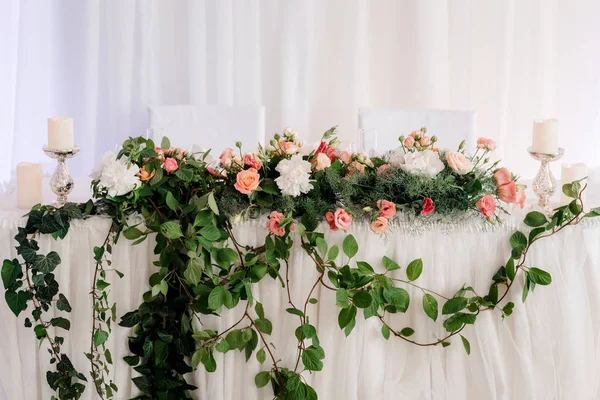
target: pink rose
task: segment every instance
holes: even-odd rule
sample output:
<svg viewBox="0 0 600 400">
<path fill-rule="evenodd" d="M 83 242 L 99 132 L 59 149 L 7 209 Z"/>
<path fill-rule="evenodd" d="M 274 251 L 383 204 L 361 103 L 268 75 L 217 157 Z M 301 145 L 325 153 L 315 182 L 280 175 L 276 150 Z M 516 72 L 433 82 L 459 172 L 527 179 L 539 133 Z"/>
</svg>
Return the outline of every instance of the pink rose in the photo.
<svg viewBox="0 0 600 400">
<path fill-rule="evenodd" d="M 277 236 L 285 236 L 285 230 L 286 229 L 279 227 L 280 221 L 285 218 L 284 214 L 280 213 L 276 211 L 272 211 L 269 216 L 266 226 L 269 231 L 270 232 Z"/>
<path fill-rule="evenodd" d="M 329 211 L 325 213 L 325 217 L 327 222 L 329 225 L 331 230 L 335 231 L 339 230 L 338 229 L 335 223 L 334 213 L 330 211 Z"/>
<path fill-rule="evenodd" d="M 421 215 L 425 216 L 433 212 L 435 208 L 433 201 L 431 198 L 426 197 L 425 199 L 424 197 L 422 208 Z"/>
<path fill-rule="evenodd" d="M 380 217 L 389 218 L 387 219 L 394 217 L 396 213 L 396 207 L 395 203 L 385 200 L 380 200 L 377 202 L 377 206 L 380 211 L 378 215 Z"/>
<path fill-rule="evenodd" d="M 391 169 L 391 165 L 389 164 L 383 164 L 377 168 L 377 171 L 380 175 L 381 174 L 385 172 L 390 170 Z"/>
<path fill-rule="evenodd" d="M 523 209 L 525 205 L 526 197 L 526 195 L 524 191 L 518 191 L 516 197 L 516 203 L 519 204 L 520 208 Z"/>
<path fill-rule="evenodd" d="M 352 158 L 352 154 L 350 151 L 346 150 L 345 150 L 341 153 L 340 157 L 341 161 L 346 164 L 348 164 L 351 162 Z"/>
<path fill-rule="evenodd" d="M 427 146 L 431 144 L 431 138 L 427 136 L 423 135 L 420 140 L 419 142 L 421 146 Z"/>
<path fill-rule="evenodd" d="M 337 153 L 335 149 L 327 144 L 325 141 L 321 141 L 320 145 L 319 146 L 315 151 L 315 155 L 322 154 L 326 154 L 330 161 L 334 161 L 337 157 Z"/>
<path fill-rule="evenodd" d="M 283 140 L 279 142 L 279 145 L 284 154 L 288 155 L 292 155 L 297 153 L 299 150 L 299 146 L 295 142 L 287 141 L 283 141 Z"/>
<path fill-rule="evenodd" d="M 231 166 L 231 164 L 233 156 L 233 150 L 230 148 L 226 148 L 221 154 L 219 160 L 220 158 L 220 164 L 225 168 L 227 168 Z"/>
<path fill-rule="evenodd" d="M 511 175 L 509 171 L 505 168 L 500 168 L 494 172 L 494 177 L 497 185 L 500 186 L 505 184 L 511 181 Z"/>
<path fill-rule="evenodd" d="M 415 141 L 415 140 L 413 136 L 409 136 L 405 138 L 403 143 L 405 144 L 403 145 L 409 149 L 412 149 L 414 145 Z"/>
<path fill-rule="evenodd" d="M 212 167 L 208 166 L 207 169 L 208 173 L 213 176 L 216 177 L 220 178 L 226 176 L 219 171 Z"/>
<path fill-rule="evenodd" d="M 251 169 L 241 171 L 237 173 L 236 178 L 236 182 L 233 186 L 241 193 L 246 194 L 250 194 L 258 187 L 260 178 L 258 171 L 254 168 L 249 168 Z"/>
<path fill-rule="evenodd" d="M 388 230 L 388 220 L 384 217 L 380 216 L 370 224 L 370 229 L 375 233 L 379 235 L 385 234 Z"/>
<path fill-rule="evenodd" d="M 343 208 L 338 208 L 334 213 L 334 222 L 336 227 L 341 230 L 347 230 L 350 226 L 352 222 L 352 216 L 346 212 Z"/>
<path fill-rule="evenodd" d="M 262 166 L 262 162 L 253 155 L 248 153 L 244 155 L 243 160 L 244 164 L 250 167 L 255 169 L 260 170 Z"/>
<path fill-rule="evenodd" d="M 491 151 L 493 151 L 496 149 L 497 145 L 495 141 L 491 139 L 485 138 L 478 138 L 477 141 L 477 147 L 483 149 Z"/>
<path fill-rule="evenodd" d="M 460 175 L 464 175 L 468 173 L 472 168 L 471 162 L 469 160 L 465 155 L 459 152 L 448 152 L 446 155 L 446 159 L 448 164 L 451 169 Z"/>
<path fill-rule="evenodd" d="M 419 139 L 422 134 L 423 136 L 423 131 L 421 129 L 411 132 L 408 136 L 408 137 L 412 137 L 413 139 L 417 140 Z"/>
<path fill-rule="evenodd" d="M 501 200 L 507 203 L 513 203 L 517 202 L 517 188 L 515 182 L 511 181 L 498 187 L 497 194 L 500 199 Z"/>
<path fill-rule="evenodd" d="M 182 160 L 186 155 L 187 153 L 181 148 L 176 148 L 175 151 L 175 158 L 179 159 L 177 160 Z"/>
<path fill-rule="evenodd" d="M 492 216 L 494 213 L 496 209 L 496 204 L 493 196 L 488 194 L 484 196 L 476 202 L 476 207 L 480 210 L 484 217 L 488 218 Z"/>
<path fill-rule="evenodd" d="M 164 150 L 160 147 L 156 146 L 158 147 L 155 147 L 155 151 L 157 154 L 157 158 L 162 161 L 164 161 L 165 156 L 164 154 Z"/>
<path fill-rule="evenodd" d="M 163 167 L 164 169 L 167 173 L 168 174 L 178 169 L 178 167 L 177 160 L 173 158 L 166 158 L 164 162 Z"/>
<path fill-rule="evenodd" d="M 313 166 L 315 171 L 321 171 L 331 166 L 331 159 L 324 153 L 319 153 L 312 161 Z"/>
</svg>

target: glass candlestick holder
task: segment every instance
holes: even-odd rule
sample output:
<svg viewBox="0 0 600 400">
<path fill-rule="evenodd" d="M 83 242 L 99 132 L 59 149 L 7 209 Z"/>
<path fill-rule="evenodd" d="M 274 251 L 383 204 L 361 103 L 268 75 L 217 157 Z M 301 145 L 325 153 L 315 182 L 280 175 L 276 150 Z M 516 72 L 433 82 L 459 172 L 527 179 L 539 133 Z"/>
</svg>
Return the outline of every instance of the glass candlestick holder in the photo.
<svg viewBox="0 0 600 400">
<path fill-rule="evenodd" d="M 564 148 L 558 148 L 558 153 L 542 153 L 534 151 L 530 146 L 527 150 L 532 157 L 541 163 L 540 168 L 533 181 L 533 190 L 539 199 L 538 204 L 546 214 L 551 214 L 553 210 L 550 199 L 556 191 L 556 181 L 550 169 L 549 164 L 560 159 L 564 154 Z"/>
<path fill-rule="evenodd" d="M 51 158 L 57 160 L 58 164 L 50 180 L 50 187 L 53 193 L 57 195 L 57 199 L 53 205 L 57 207 L 61 207 L 68 202 L 67 196 L 72 190 L 74 186 L 74 181 L 70 173 L 66 164 L 66 160 L 72 157 L 79 152 L 80 148 L 76 146 L 72 148 L 62 149 L 52 149 L 45 146 L 43 148 L 44 153 Z"/>
</svg>

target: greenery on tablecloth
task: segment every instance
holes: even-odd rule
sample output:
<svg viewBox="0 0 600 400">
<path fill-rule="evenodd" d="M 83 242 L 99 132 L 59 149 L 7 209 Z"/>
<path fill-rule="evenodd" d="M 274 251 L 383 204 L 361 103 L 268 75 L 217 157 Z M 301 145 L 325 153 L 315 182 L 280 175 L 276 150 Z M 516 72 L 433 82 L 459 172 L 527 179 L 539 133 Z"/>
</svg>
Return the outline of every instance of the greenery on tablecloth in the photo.
<svg viewBox="0 0 600 400">
<path fill-rule="evenodd" d="M 503 318 L 511 314 L 515 304 L 504 301 L 520 271 L 524 277 L 523 302 L 536 286 L 552 283 L 549 272 L 525 265 L 530 245 L 584 219 L 600 215 L 598 208 L 584 214 L 579 181 L 562 188 L 574 200 L 567 206 L 559 207 L 550 218 L 539 212 L 528 213 L 524 222 L 532 228 L 529 233 L 515 232 L 510 239 L 512 254 L 498 271 L 485 295 L 466 285 L 449 297 L 420 286 L 417 282 L 425 267 L 419 258 L 404 267 L 382 254 L 381 265 L 373 266 L 356 258 L 360 247 L 353 235 L 346 235 L 341 248 L 327 243 L 322 232 L 314 230 L 324 217 L 332 230 L 346 230 L 356 217 L 365 221 L 376 234 L 386 234 L 397 208 L 415 214 L 449 213 L 464 210 L 479 210 L 490 223 L 499 223 L 500 201 L 523 202 L 514 178 L 504 169 L 488 164 L 487 154 L 496 144 L 483 138 L 475 155 L 467 158 L 461 145 L 458 152 L 444 152 L 434 148 L 436 138 L 428 138 L 424 129 L 401 138 L 402 147 L 381 158 L 336 151 L 334 129 L 327 132 L 319 148 L 300 155 L 301 147 L 294 132 L 289 129 L 254 154 L 236 154 L 230 148 L 222 153 L 218 163 L 211 163 L 207 154 L 196 156 L 171 146 L 167 139 L 157 148 L 151 140 L 140 138 L 127 140 L 118 155 L 107 155 L 93 174 L 96 203 L 68 204 L 63 207 L 37 206 L 29 213 L 27 225 L 16 235 L 19 258 L 4 261 L 1 273 L 7 304 L 17 316 L 33 305 L 32 315 L 24 320 L 40 341 L 48 341 L 51 363 L 57 367 L 47 373 L 48 383 L 60 399 L 78 399 L 85 389 L 86 376 L 76 370 L 61 348 L 64 340 L 57 329 L 70 329 L 71 323 L 65 316 L 45 318 L 47 312 L 69 313 L 73 307 L 61 291 L 53 273 L 62 261 L 56 252 L 41 254 L 36 239 L 44 233 L 63 240 L 72 220 L 105 214 L 113 219 L 105 241 L 94 249 L 93 322 L 88 356 L 91 377 L 100 398 L 111 398 L 118 389 L 109 378 L 113 356 L 122 357 L 140 375 L 132 379 L 141 392 L 139 399 L 190 399 L 195 387 L 186 381 L 186 375 L 201 365 L 209 372 L 217 370 L 214 352 L 240 351 L 264 366 L 255 378 L 257 388 L 270 384 L 276 399 L 317 399 L 317 394 L 302 375 L 323 369 L 326 355 L 311 319 L 311 306 L 319 302 L 317 287 L 335 291 L 339 326 L 348 336 L 356 325 L 358 314 L 381 320 L 381 334 L 386 340 L 393 336 L 418 346 L 448 346 L 453 337 L 459 335 L 467 354 L 471 343 L 461 334 L 483 311 L 498 310 Z M 138 309 L 123 313 L 108 301 L 108 288 L 118 286 L 108 274 L 123 275 L 111 267 L 112 245 L 122 236 L 136 245 L 151 236 L 157 242 L 154 251 L 157 257 L 146 293 Z M 287 312 L 297 319 L 295 362 L 284 366 L 269 338 L 274 328 L 252 291 L 256 283 L 268 277 L 280 283 L 288 298 Z M 288 259 L 295 239 L 314 262 L 318 275 L 305 299 L 292 298 Z M 392 327 L 391 315 L 405 313 L 412 303 L 434 321 L 442 320 L 446 335 L 425 342 L 417 341 L 411 326 Z M 232 230 L 236 220 L 268 215 L 265 244 L 255 247 L 238 242 Z M 130 355 L 111 355 L 105 343 L 119 314 L 121 327 L 134 328 L 129 341 Z M 242 312 L 234 325 L 219 332 L 202 327 L 200 314 L 217 315 L 242 303 Z M 411 300 L 407 286 L 417 287 L 423 296 Z"/>
</svg>

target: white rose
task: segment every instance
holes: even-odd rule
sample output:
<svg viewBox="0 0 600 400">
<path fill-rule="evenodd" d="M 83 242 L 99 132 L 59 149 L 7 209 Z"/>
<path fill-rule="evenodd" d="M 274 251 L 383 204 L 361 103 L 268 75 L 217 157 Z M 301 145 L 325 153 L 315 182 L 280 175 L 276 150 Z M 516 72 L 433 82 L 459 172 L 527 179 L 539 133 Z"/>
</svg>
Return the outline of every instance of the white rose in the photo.
<svg viewBox="0 0 600 400">
<path fill-rule="evenodd" d="M 446 159 L 450 168 L 454 171 L 460 175 L 464 175 L 472 170 L 472 165 L 470 161 L 463 153 L 455 152 L 448 152 L 446 155 Z"/>
</svg>

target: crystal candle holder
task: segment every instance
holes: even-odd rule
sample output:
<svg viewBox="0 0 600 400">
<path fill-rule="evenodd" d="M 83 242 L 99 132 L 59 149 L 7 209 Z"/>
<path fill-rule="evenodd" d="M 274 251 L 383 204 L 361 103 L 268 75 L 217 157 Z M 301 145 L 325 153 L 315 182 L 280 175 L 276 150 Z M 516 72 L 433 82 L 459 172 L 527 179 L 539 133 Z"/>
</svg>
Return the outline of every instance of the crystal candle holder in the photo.
<svg viewBox="0 0 600 400">
<path fill-rule="evenodd" d="M 57 160 L 58 164 L 50 180 L 50 187 L 53 193 L 57 195 L 57 198 L 54 204 L 57 207 L 61 207 L 67 203 L 67 196 L 72 190 L 74 186 L 74 181 L 70 173 L 66 164 L 66 159 L 72 158 L 72 157 L 79 152 L 80 148 L 76 146 L 72 148 L 64 149 L 51 149 L 46 146 L 44 146 L 43 150 L 46 155 L 53 159 Z"/>
<path fill-rule="evenodd" d="M 533 181 L 533 190 L 539 199 L 538 204 L 546 214 L 552 213 L 553 209 L 552 205 L 550 203 L 550 199 L 556 190 L 556 181 L 549 167 L 549 163 L 559 160 L 564 154 L 564 148 L 558 148 L 558 153 L 540 153 L 535 151 L 534 152 L 530 146 L 527 150 L 532 157 L 541 163 L 539 170 Z"/>
</svg>

